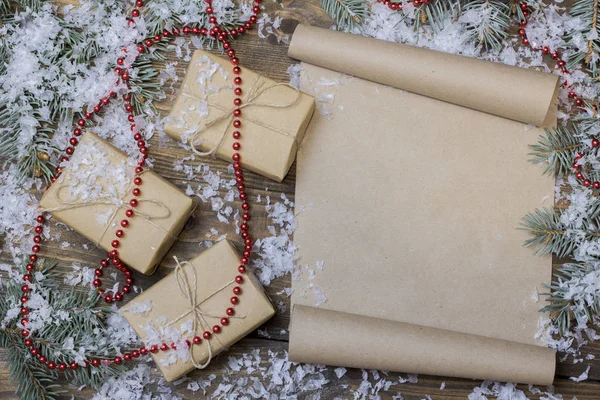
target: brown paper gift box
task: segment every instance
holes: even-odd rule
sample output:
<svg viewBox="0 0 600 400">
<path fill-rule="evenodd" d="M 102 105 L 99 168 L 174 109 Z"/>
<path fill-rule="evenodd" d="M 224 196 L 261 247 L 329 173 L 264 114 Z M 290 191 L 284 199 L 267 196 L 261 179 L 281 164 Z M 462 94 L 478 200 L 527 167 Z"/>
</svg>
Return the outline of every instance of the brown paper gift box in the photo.
<svg viewBox="0 0 600 400">
<path fill-rule="evenodd" d="M 288 85 L 278 84 L 246 68 L 242 68 L 242 114 L 240 118 L 242 125 L 241 152 L 244 165 L 249 169 L 261 175 L 280 182 L 284 179 L 295 158 L 298 145 L 301 141 L 314 110 L 315 102 L 313 97 L 297 91 Z M 233 75 L 228 61 L 198 49 L 194 53 L 178 96 L 169 115 L 165 121 L 165 131 L 174 138 L 188 144 L 192 141 L 195 133 L 199 131 L 193 145 L 205 153 L 216 147 L 214 155 L 229 162 L 234 151 L 232 133 L 235 129 L 229 117 L 234 108 Z M 221 144 L 218 143 L 226 129 L 226 134 Z"/>
<path fill-rule="evenodd" d="M 148 349 L 152 344 L 173 343 L 177 344 L 177 349 L 151 354 L 167 381 L 173 381 L 193 370 L 194 366 L 189 359 L 189 348 L 185 341 L 201 335 L 206 330 L 210 330 L 213 325 L 218 324 L 226 309 L 231 306 L 230 299 L 233 295 L 232 290 L 237 283 L 233 280 L 240 257 L 230 241 L 224 240 L 217 243 L 187 263 L 179 261 L 182 267 L 179 273 L 184 273 L 191 290 L 196 296 L 196 307 L 205 317 L 205 323 L 199 323 L 195 333 L 192 326 L 194 317 L 191 311 L 190 301 L 183 294 L 181 285 L 184 280 L 174 271 L 120 310 Z M 235 315 L 231 317 L 227 326 L 223 326 L 221 332 L 208 340 L 203 339 L 201 344 L 193 345 L 193 356 L 196 363 L 203 364 L 209 361 L 208 348 L 209 344 L 212 358 L 241 339 L 273 316 L 275 311 L 257 278 L 247 270 L 244 282 L 239 285 L 242 289 L 239 302 L 235 307 Z"/>
<path fill-rule="evenodd" d="M 131 191 L 134 167 L 130 165 L 127 156 L 105 141 L 87 131 L 81 138 L 77 149 L 71 158 L 69 166 L 65 168 L 57 181 L 45 193 L 40 202 L 40 208 L 50 212 L 56 218 L 107 251 L 112 250 L 111 243 L 116 237 L 114 232 L 120 228 L 120 221 L 126 218 L 125 214 L 129 200 L 133 198 Z M 151 274 L 175 241 L 195 207 L 192 199 L 155 173 L 148 170 L 142 174 L 141 195 L 133 217 L 117 250 L 122 261 L 143 274 Z M 99 165 L 105 165 L 101 175 L 91 176 L 90 172 Z M 87 197 L 89 192 L 99 192 L 96 198 Z M 79 183 L 80 179 L 94 180 L 94 182 Z M 93 155 L 87 150 L 93 150 Z"/>
</svg>

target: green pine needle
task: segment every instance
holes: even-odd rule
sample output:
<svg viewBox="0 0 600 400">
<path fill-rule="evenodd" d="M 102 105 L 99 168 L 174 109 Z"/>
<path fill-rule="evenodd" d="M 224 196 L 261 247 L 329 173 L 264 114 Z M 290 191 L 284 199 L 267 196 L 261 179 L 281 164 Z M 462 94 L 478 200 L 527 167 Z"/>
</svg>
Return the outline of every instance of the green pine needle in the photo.
<svg viewBox="0 0 600 400">
<path fill-rule="evenodd" d="M 566 230 L 560 221 L 560 214 L 553 210 L 543 209 L 536 209 L 535 212 L 527 214 L 523 219 L 520 229 L 528 231 L 531 237 L 525 241 L 524 246 L 535 248 L 535 253 L 543 256 L 553 253 L 561 257 L 571 254 L 575 247 L 574 241 L 566 234 Z"/>
<path fill-rule="evenodd" d="M 477 21 L 467 24 L 466 29 L 471 33 L 471 40 L 481 47 L 487 50 L 491 49 L 496 50 L 500 49 L 504 40 L 508 37 L 508 31 L 510 27 L 511 15 L 511 10 L 509 5 L 504 2 L 497 0 L 475 0 L 467 3 L 464 8 L 464 12 L 476 12 L 483 17 Z"/>
<path fill-rule="evenodd" d="M 367 15 L 366 0 L 320 0 L 320 5 L 332 19 L 334 19 L 338 27 L 349 30 L 361 24 Z"/>
<path fill-rule="evenodd" d="M 582 63 L 586 65 L 593 77 L 597 77 L 600 73 L 598 66 L 598 58 L 600 51 L 600 27 L 598 23 L 599 11 L 598 3 L 594 0 L 578 0 L 571 8 L 570 15 L 574 18 L 579 18 L 586 26 L 582 29 L 574 30 L 564 37 L 568 41 L 568 46 L 572 51 L 566 56 L 567 68 L 570 70 Z M 596 35 L 597 39 L 587 40 L 587 46 L 582 50 L 578 44 L 583 34 L 584 39 L 590 35 Z"/>
<path fill-rule="evenodd" d="M 530 156 L 530 162 L 537 164 L 542 164 L 546 165 L 545 174 L 562 175 L 567 174 L 571 170 L 573 161 L 576 154 L 583 146 L 579 139 L 575 135 L 574 131 L 565 127 L 559 127 L 551 130 L 546 128 L 545 135 L 540 135 L 538 139 L 538 143 L 530 146 L 531 151 Z"/>
</svg>

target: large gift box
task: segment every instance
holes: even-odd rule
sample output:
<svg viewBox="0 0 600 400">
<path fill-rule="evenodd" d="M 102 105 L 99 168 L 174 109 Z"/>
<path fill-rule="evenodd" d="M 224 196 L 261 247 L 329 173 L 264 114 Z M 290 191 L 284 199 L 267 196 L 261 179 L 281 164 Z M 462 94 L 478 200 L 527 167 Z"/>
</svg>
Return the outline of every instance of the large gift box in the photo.
<svg viewBox="0 0 600 400">
<path fill-rule="evenodd" d="M 315 103 L 314 98 L 286 84 L 277 83 L 243 67 L 241 73 L 243 93 L 239 96 L 243 102 L 241 108 L 241 150 L 244 166 L 257 173 L 277 181 L 283 181 L 295 158 L 298 145 L 301 141 L 314 110 Z M 165 121 L 165 131 L 171 136 L 185 143 L 190 144 L 202 154 L 213 154 L 226 161 L 230 161 L 234 151 L 232 147 L 234 140 L 231 134 L 237 129 L 233 127 L 231 114 L 234 110 L 233 74 L 230 62 L 198 49 L 194 53 L 178 96 L 169 115 Z"/>
<path fill-rule="evenodd" d="M 178 265 L 175 271 L 153 286 L 121 309 L 122 314 L 128 321 L 148 349 L 155 345 L 167 344 L 170 349 L 151 354 L 167 381 L 173 381 L 188 373 L 196 367 L 201 368 L 209 364 L 212 358 L 257 328 L 274 315 L 276 312 L 255 276 L 248 269 L 243 276 L 243 283 L 236 282 L 237 269 L 239 262 L 239 255 L 233 245 L 227 240 L 222 240 L 189 261 L 177 260 Z M 226 309 L 232 307 L 231 302 L 236 287 L 241 288 L 234 314 L 227 316 Z M 216 325 L 220 327 L 220 333 L 211 335 L 210 339 L 203 338 L 203 333 L 211 330 Z M 193 344 L 194 337 L 202 338 L 200 343 Z M 224 326 L 220 319 L 224 317 L 229 318 Z"/>
<path fill-rule="evenodd" d="M 132 194 L 135 163 L 117 149 L 92 133 L 86 132 L 82 136 L 75 152 L 63 168 L 63 172 L 58 179 L 45 193 L 39 203 L 43 210 L 50 212 L 53 216 L 107 251 L 112 251 L 111 242 L 116 239 L 115 232 L 121 228 L 120 221 L 127 219 L 125 214 L 129 208 L 129 201 L 134 198 Z M 146 170 L 141 175 L 142 180 L 141 191 L 133 217 L 129 219 L 129 225 L 120 241 L 118 250 L 120 259 L 129 266 L 145 274 L 151 274 L 177 238 L 195 207 L 192 200 L 173 185 L 152 171 Z"/>
</svg>

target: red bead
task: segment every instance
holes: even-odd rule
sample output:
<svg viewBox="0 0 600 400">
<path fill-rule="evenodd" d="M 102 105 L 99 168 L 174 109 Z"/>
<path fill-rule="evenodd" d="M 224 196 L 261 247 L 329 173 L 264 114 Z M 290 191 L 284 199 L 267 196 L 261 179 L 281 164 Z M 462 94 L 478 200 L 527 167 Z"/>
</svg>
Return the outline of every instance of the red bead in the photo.
<svg viewBox="0 0 600 400">
<path fill-rule="evenodd" d="M 24 280 L 28 282 L 31 282 L 32 280 L 32 275 L 30 274 L 25 274 L 23 277 Z"/>
<path fill-rule="evenodd" d="M 102 104 L 104 105 L 108 105 L 110 101 L 110 99 L 106 97 L 105 97 L 101 99 Z"/>
<path fill-rule="evenodd" d="M 117 230 L 115 233 L 115 234 L 118 238 L 122 238 L 124 235 L 124 231 L 122 230 Z"/>
<path fill-rule="evenodd" d="M 122 227 L 127 228 L 129 225 L 129 221 L 125 219 L 123 219 L 120 223 Z"/>
<path fill-rule="evenodd" d="M 30 287 L 27 285 L 23 285 L 22 288 L 22 292 L 24 293 L 28 293 L 30 291 Z"/>
<path fill-rule="evenodd" d="M 36 226 L 35 228 L 35 232 L 39 234 L 41 234 L 43 231 L 43 227 L 41 226 Z"/>
<path fill-rule="evenodd" d="M 553 59 L 557 59 L 559 58 L 559 54 L 556 52 L 552 52 L 551 56 Z"/>
<path fill-rule="evenodd" d="M 139 186 L 140 185 L 143 183 L 142 179 L 139 177 L 135 177 L 133 183 L 134 181 L 134 184 Z"/>
<path fill-rule="evenodd" d="M 135 188 L 132 190 L 132 194 L 137 197 L 138 196 L 141 194 L 141 190 L 139 188 Z"/>
<path fill-rule="evenodd" d="M 233 57 L 231 60 L 231 63 L 235 65 L 239 64 L 239 59 L 237 57 Z"/>
<path fill-rule="evenodd" d="M 238 117 L 242 115 L 242 113 L 241 109 L 234 109 L 233 114 L 236 117 Z"/>
<path fill-rule="evenodd" d="M 581 172 L 577 172 L 576 176 L 578 180 L 579 179 L 583 179 L 583 174 Z"/>
<path fill-rule="evenodd" d="M 136 2 L 136 6 L 141 8 L 141 6 L 142 8 L 144 4 L 143 0 L 137 0 Z"/>
<path fill-rule="evenodd" d="M 591 181 L 589 179 L 585 179 L 583 182 L 583 184 L 585 187 L 589 187 L 591 185 Z"/>
<path fill-rule="evenodd" d="M 97 288 L 101 286 L 101 281 L 99 279 L 95 279 L 93 282 L 93 286 Z"/>
<path fill-rule="evenodd" d="M 26 339 L 24 342 L 25 346 L 27 347 L 31 347 L 33 345 L 33 341 L 30 339 Z"/>
<path fill-rule="evenodd" d="M 38 245 L 34 245 L 33 247 L 32 245 L 32 250 L 35 254 L 36 253 L 40 251 L 40 247 Z"/>
<path fill-rule="evenodd" d="M 122 358 L 118 356 L 115 356 L 114 359 L 114 363 L 117 364 L 121 364 L 122 362 Z"/>
<path fill-rule="evenodd" d="M 240 128 L 241 126 L 242 125 L 240 120 L 234 120 L 233 122 L 233 126 L 236 128 Z"/>
<path fill-rule="evenodd" d="M 234 102 L 234 105 L 239 107 L 242 103 L 242 100 L 239 98 L 235 98 L 233 102 Z"/>
<path fill-rule="evenodd" d="M 21 300 L 21 303 L 25 303 L 29 300 L 27 296 L 23 295 L 25 296 L 22 296 L 20 300 Z"/>
<path fill-rule="evenodd" d="M 251 218 L 249 213 L 244 213 L 242 216 L 243 220 L 250 220 L 250 218 Z"/>
<path fill-rule="evenodd" d="M 153 41 L 150 39 L 146 39 L 144 42 L 145 46 L 147 47 L 151 47 L 153 45 Z"/>
<path fill-rule="evenodd" d="M 239 34 L 244 34 L 245 32 L 245 30 L 244 26 L 240 26 L 238 29 Z"/>
<path fill-rule="evenodd" d="M 208 33 L 208 29 L 204 27 L 200 29 L 200 34 L 204 36 L 206 36 Z"/>
<path fill-rule="evenodd" d="M 207 340 L 209 340 L 212 336 L 211 332 L 209 331 L 205 331 L 203 334 L 203 338 Z"/>
<path fill-rule="evenodd" d="M 565 61 L 561 60 L 560 59 L 557 63 L 559 67 L 561 67 L 565 66 L 566 62 L 565 64 Z"/>
<path fill-rule="evenodd" d="M 229 324 L 229 319 L 225 317 L 222 317 L 220 321 L 221 325 L 226 326 Z"/>
<path fill-rule="evenodd" d="M 130 290 L 130 286 L 124 286 L 122 289 L 123 293 L 129 293 L 131 289 Z"/>
<path fill-rule="evenodd" d="M 150 348 L 150 352 L 154 353 L 158 352 L 159 348 L 157 345 L 152 345 Z"/>
<path fill-rule="evenodd" d="M 127 104 L 126 103 L 125 108 L 127 112 L 131 112 L 133 109 L 132 105 L 131 104 Z"/>
<path fill-rule="evenodd" d="M 34 348 L 33 347 L 30 351 L 32 355 L 33 357 L 34 355 L 34 357 L 38 355 L 39 352 L 38 349 Z"/>
<path fill-rule="evenodd" d="M 107 303 L 112 303 L 113 300 L 111 295 L 106 295 L 105 298 L 104 298 Z"/>
<path fill-rule="evenodd" d="M 593 139 L 592 142 L 591 141 L 593 147 L 597 147 L 600 146 L 600 141 L 597 139 Z"/>
<path fill-rule="evenodd" d="M 117 301 L 122 301 L 123 297 L 121 293 L 117 293 L 114 295 L 114 299 Z"/>
<path fill-rule="evenodd" d="M 227 315 L 232 316 L 236 313 L 235 312 L 234 308 L 227 308 L 226 313 Z"/>
<path fill-rule="evenodd" d="M 233 149 L 236 150 L 240 150 L 241 146 L 239 142 L 234 142 L 232 146 Z"/>
<path fill-rule="evenodd" d="M 195 336 L 193 339 L 193 343 L 197 345 L 201 343 L 202 342 L 202 338 L 198 336 Z"/>
<path fill-rule="evenodd" d="M 126 353 L 123 355 L 123 359 L 126 361 L 128 361 L 132 359 L 132 355 L 130 353 Z"/>
<path fill-rule="evenodd" d="M 93 113 L 89 112 L 86 112 L 84 115 L 86 119 L 91 119 L 93 117 Z"/>
<path fill-rule="evenodd" d="M 169 347 L 166 343 L 164 343 L 160 346 L 160 350 L 162 351 L 166 351 L 170 348 Z"/>
<path fill-rule="evenodd" d="M 212 328 L 212 331 L 215 333 L 220 333 L 221 329 L 222 328 L 218 325 L 214 325 Z"/>
<path fill-rule="evenodd" d="M 132 16 L 135 17 L 139 17 L 140 15 L 140 11 L 136 9 L 135 8 L 132 12 Z"/>
<path fill-rule="evenodd" d="M 72 147 L 67 147 L 65 152 L 69 155 L 72 155 L 74 152 L 74 148 Z"/>
<path fill-rule="evenodd" d="M 42 215 L 40 215 L 36 217 L 36 221 L 41 224 L 43 224 L 45 221 L 45 217 Z"/>
<path fill-rule="evenodd" d="M 76 370 L 77 369 L 79 365 L 75 362 L 73 362 L 70 364 L 70 368 L 73 370 Z"/>
<path fill-rule="evenodd" d="M 138 53 L 144 53 L 145 51 L 145 47 L 142 45 L 138 45 L 137 48 Z"/>
<path fill-rule="evenodd" d="M 73 146 L 77 146 L 79 142 L 78 141 L 76 138 L 71 138 L 69 141 L 69 143 Z"/>
<path fill-rule="evenodd" d="M 45 356 L 39 356 L 38 359 L 40 363 L 46 363 L 47 359 Z"/>
<path fill-rule="evenodd" d="M 249 210 L 250 206 L 249 203 L 245 202 L 242 203 L 242 208 L 245 210 Z"/>
<path fill-rule="evenodd" d="M 241 72 L 241 68 L 238 66 L 237 66 L 233 68 L 233 72 L 235 75 L 239 75 Z"/>
<path fill-rule="evenodd" d="M 101 364 L 100 360 L 98 359 L 92 359 L 91 364 L 95 367 L 99 367 Z"/>
<path fill-rule="evenodd" d="M 82 130 L 79 128 L 75 128 L 73 134 L 76 136 L 80 136 L 82 134 Z"/>
<path fill-rule="evenodd" d="M 58 369 L 61 371 L 65 371 L 67 369 L 67 365 L 65 363 L 61 363 L 58 365 Z"/>
<path fill-rule="evenodd" d="M 253 7 L 253 11 L 256 15 L 256 13 L 260 12 L 260 10 L 261 10 L 259 6 L 255 6 Z"/>
<path fill-rule="evenodd" d="M 21 332 L 21 335 L 25 337 L 29 336 L 30 332 L 29 330 L 25 329 L 24 328 Z"/>
<path fill-rule="evenodd" d="M 141 355 L 147 355 L 149 351 L 146 347 L 144 347 L 140 348 L 140 351 L 139 351 Z"/>
<path fill-rule="evenodd" d="M 120 246 L 120 242 L 118 240 L 114 240 L 111 242 L 111 246 L 114 248 L 118 248 Z"/>
<path fill-rule="evenodd" d="M 171 349 L 176 350 L 177 350 L 177 346 L 176 343 L 171 343 Z"/>
<path fill-rule="evenodd" d="M 233 153 L 232 158 L 235 161 L 239 161 L 241 158 L 240 154 L 238 153 Z"/>
<path fill-rule="evenodd" d="M 240 303 L 239 302 L 239 301 L 238 297 L 234 296 L 230 298 L 230 302 L 235 305 L 236 304 Z"/>
<path fill-rule="evenodd" d="M 240 275 L 237 275 L 235 279 L 236 283 L 240 284 L 244 282 L 244 278 Z"/>
<path fill-rule="evenodd" d="M 235 77 L 234 80 L 234 84 L 239 85 L 242 83 L 242 78 L 240 77 Z"/>
<path fill-rule="evenodd" d="M 127 209 L 125 213 L 127 217 L 132 218 L 134 215 L 134 211 L 130 209 Z"/>
<path fill-rule="evenodd" d="M 80 118 L 77 123 L 80 127 L 84 127 L 86 125 L 86 121 L 84 119 Z"/>
<path fill-rule="evenodd" d="M 216 17 L 212 16 L 209 19 L 209 23 L 214 24 L 218 21 L 217 20 Z"/>
<path fill-rule="evenodd" d="M 183 28 L 183 32 L 184 34 L 188 34 L 191 33 L 191 29 L 190 28 L 186 26 L 186 27 Z"/>
<path fill-rule="evenodd" d="M 241 288 L 238 286 L 237 286 L 233 288 L 233 293 L 236 295 L 240 295 L 242 292 Z"/>
<path fill-rule="evenodd" d="M 48 368 L 52 370 L 56 368 L 56 364 L 53 362 L 48 362 L 48 365 L 47 363 Z"/>
<path fill-rule="evenodd" d="M 213 14 L 214 11 L 212 7 L 210 6 L 206 8 L 206 13 L 209 14 Z"/>
</svg>

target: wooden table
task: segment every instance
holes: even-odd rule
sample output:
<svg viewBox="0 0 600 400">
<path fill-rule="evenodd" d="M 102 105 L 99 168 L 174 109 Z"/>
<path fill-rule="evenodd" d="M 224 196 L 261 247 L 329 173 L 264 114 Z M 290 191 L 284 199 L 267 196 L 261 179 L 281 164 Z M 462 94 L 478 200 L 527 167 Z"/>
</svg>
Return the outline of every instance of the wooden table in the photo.
<svg viewBox="0 0 600 400">
<path fill-rule="evenodd" d="M 287 349 L 289 313 L 289 297 L 278 293 L 284 288 L 291 286 L 290 276 L 272 281 L 266 291 L 274 303 L 284 302 L 287 312 L 280 313 L 265 325 L 260 333 L 255 332 L 231 348 L 227 354 L 214 360 L 207 369 L 191 373 L 189 378 L 198 379 L 216 373 L 218 382 L 228 355 L 237 356 L 259 348 L 264 364 L 268 359 L 267 354 L 269 350 L 283 355 Z M 137 274 L 136 283 L 146 289 L 168 274 L 173 267 L 171 255 L 177 255 L 183 259 L 190 258 L 199 253 L 199 242 L 204 241 L 211 227 L 216 227 L 221 234 L 228 233 L 229 238 L 237 238 L 233 226 L 220 223 L 209 205 L 200 201 L 198 209 L 190 220 L 180 238 L 156 273 L 151 278 Z M 287 57 L 287 44 L 278 42 L 276 35 L 270 35 L 264 40 L 253 31 L 235 42 L 236 51 L 243 65 L 278 81 L 288 81 L 287 67 L 295 62 Z M 592 360 L 576 364 L 569 360 L 558 363 L 554 391 L 563 395 L 566 400 L 576 396 L 579 400 L 600 398 L 600 360 Z M 466 398 L 482 381 L 420 375 L 416 384 L 404 383 L 379 392 L 382 398 L 390 398 L 400 392 L 407 399 L 421 399 L 428 395 L 434 399 L 451 399 Z M 284 9 L 277 2 L 267 1 L 263 3 L 270 16 L 276 13 L 284 19 L 279 34 L 290 34 L 298 23 L 307 23 L 324 27 L 332 26 L 332 21 L 318 6 L 318 0 L 283 0 Z M 69 248 L 59 250 L 58 243 L 42 246 L 42 254 L 61 261 L 60 271 L 69 271 L 71 262 L 80 262 L 85 265 L 93 265 L 104 253 L 90 245 L 89 252 L 80 245 L 85 242 L 78 234 L 53 226 L 53 232 L 61 232 L 61 241 L 73 243 Z M 186 188 L 187 177 L 173 168 L 173 162 L 189 154 L 172 141 L 167 148 L 159 148 L 156 137 L 151 142 L 151 154 L 155 161 L 155 171 L 182 189 Z M 295 165 L 283 183 L 278 184 L 251 173 L 247 173 L 246 184 L 252 204 L 259 194 L 263 197 L 269 193 L 274 199 L 284 192 L 289 199 L 294 200 L 295 170 Z M 321 393 L 321 399 L 342 398 L 353 398 L 351 391 L 356 390 L 363 380 L 361 371 L 350 369 L 340 380 L 336 376 L 333 368 L 328 368 L 325 373 L 330 382 Z M 17 399 L 13 387 L 9 382 L 5 350 L 0 349 L 0 399 Z M 268 220 L 263 200 L 262 205 L 253 207 L 253 237 L 258 238 L 269 235 L 267 228 Z M 201 161 L 209 165 L 212 171 L 220 171 L 228 177 L 227 163 L 217 160 L 207 159 Z M 201 392 L 192 392 L 185 389 L 186 384 L 174 387 L 174 392 L 186 398 L 202 398 Z M 74 387 L 66 398 L 85 399 L 91 397 L 93 390 L 78 391 Z M 580 375 L 590 364 L 589 380 L 578 383 L 570 381 L 567 377 Z M 600 357 L 600 344 L 584 346 L 585 354 L 590 353 Z M 166 61 L 177 61 L 178 75 L 182 77 L 186 66 L 183 61 L 174 58 Z M 11 263 L 11 258 L 3 252 L 0 256 L 0 263 Z M 519 385 L 530 398 L 539 398 L 529 392 L 526 385 Z M 163 111 L 168 111 L 170 102 L 157 105 Z M 298 396 L 303 399 L 311 396 L 309 392 Z M 390 380 L 397 380 L 398 374 L 390 374 Z M 445 388 L 440 390 L 441 383 L 445 381 Z M 155 371 L 154 375 L 158 378 L 161 374 Z"/>
</svg>

